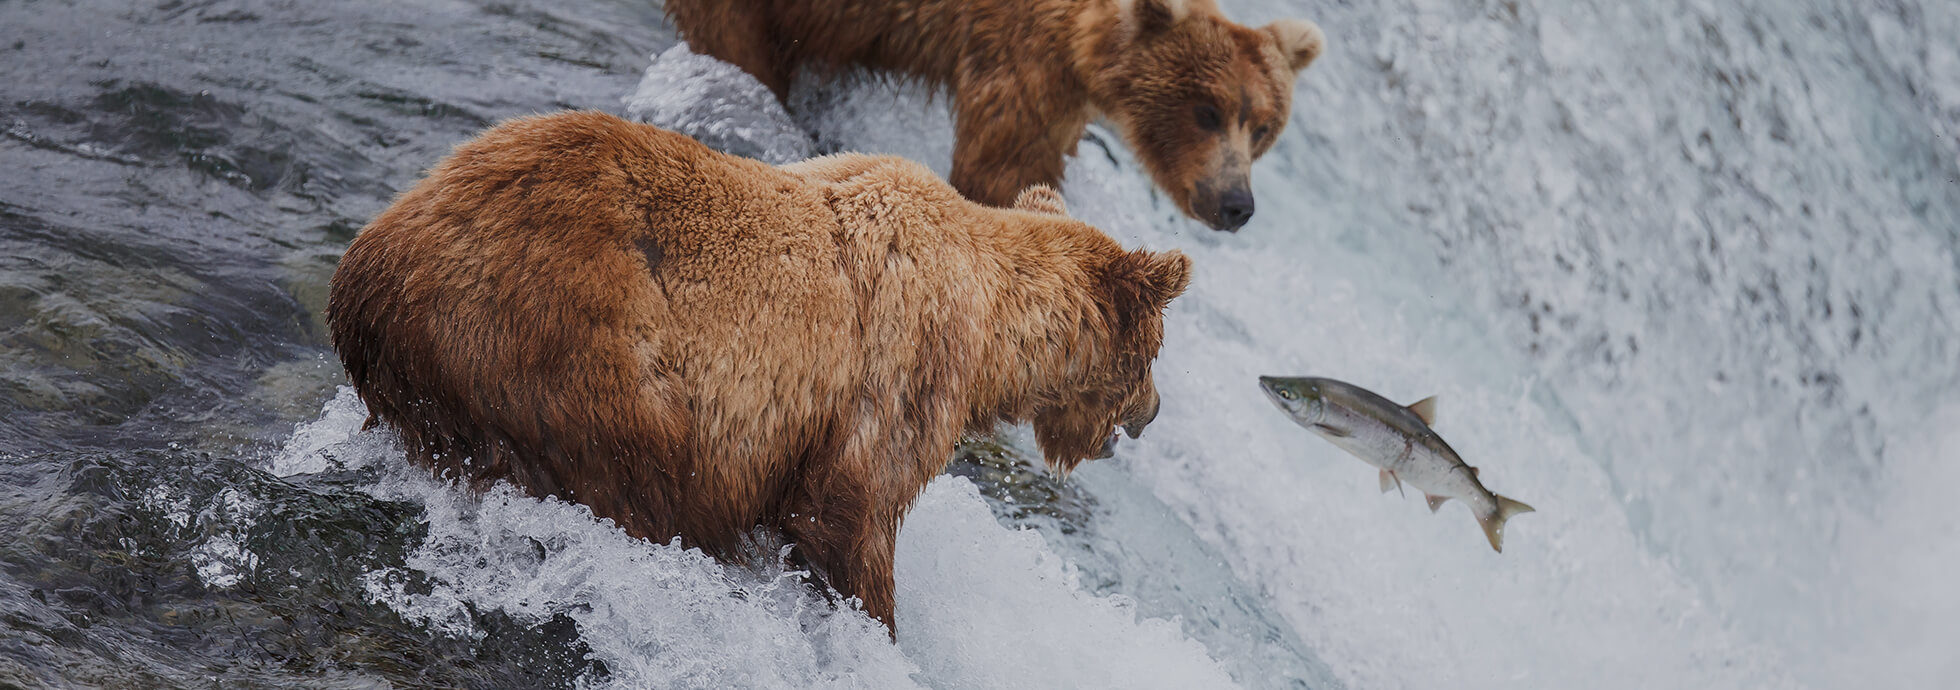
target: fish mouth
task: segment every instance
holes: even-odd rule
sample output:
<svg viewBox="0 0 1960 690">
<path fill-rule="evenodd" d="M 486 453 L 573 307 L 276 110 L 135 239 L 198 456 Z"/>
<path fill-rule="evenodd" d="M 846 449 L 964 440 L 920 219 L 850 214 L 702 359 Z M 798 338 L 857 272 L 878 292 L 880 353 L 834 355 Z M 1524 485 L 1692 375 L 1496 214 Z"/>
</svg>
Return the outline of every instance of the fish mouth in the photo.
<svg viewBox="0 0 1960 690">
<path fill-rule="evenodd" d="M 1284 407 L 1284 403 L 1277 393 L 1276 386 L 1279 384 L 1280 378 L 1271 376 L 1259 376 L 1259 382 L 1260 388 L 1265 395 L 1275 404 Z"/>
</svg>

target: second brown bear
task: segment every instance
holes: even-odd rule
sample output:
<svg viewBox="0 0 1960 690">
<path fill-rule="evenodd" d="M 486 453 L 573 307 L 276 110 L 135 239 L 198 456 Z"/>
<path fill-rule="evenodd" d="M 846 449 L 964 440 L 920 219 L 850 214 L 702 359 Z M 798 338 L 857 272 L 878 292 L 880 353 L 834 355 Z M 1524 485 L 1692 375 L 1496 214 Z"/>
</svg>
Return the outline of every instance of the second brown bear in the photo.
<svg viewBox="0 0 1960 690">
<path fill-rule="evenodd" d="M 1187 214 L 1221 230 L 1237 230 L 1254 215 L 1249 166 L 1272 146 L 1288 120 L 1295 77 L 1321 53 L 1325 41 L 1319 27 L 1305 20 L 1283 20 L 1255 29 L 1225 19 L 1211 0 L 667 0 L 666 11 L 692 48 L 739 66 L 784 98 L 795 73 L 806 66 L 830 72 L 859 67 L 919 78 L 952 91 L 956 113 L 956 140 L 949 182 L 969 199 L 995 206 L 1008 206 L 1021 190 L 1035 184 L 1057 186 L 1087 124 L 1100 114 L 1113 122 L 1156 182 Z"/>
</svg>

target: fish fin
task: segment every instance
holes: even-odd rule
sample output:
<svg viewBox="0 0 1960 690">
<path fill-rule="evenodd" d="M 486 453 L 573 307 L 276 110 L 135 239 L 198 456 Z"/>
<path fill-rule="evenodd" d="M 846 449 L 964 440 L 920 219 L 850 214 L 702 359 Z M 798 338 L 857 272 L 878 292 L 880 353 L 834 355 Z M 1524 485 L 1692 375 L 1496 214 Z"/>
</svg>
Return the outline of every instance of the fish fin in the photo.
<svg viewBox="0 0 1960 690">
<path fill-rule="evenodd" d="M 1427 425 L 1434 426 L 1436 422 L 1436 406 L 1437 396 L 1432 395 L 1407 406 L 1407 409 L 1416 415 Z"/>
<path fill-rule="evenodd" d="M 1445 496 L 1429 495 L 1425 494 L 1426 502 L 1433 513 L 1437 512 L 1440 508 L 1450 497 Z"/>
<path fill-rule="evenodd" d="M 1384 469 L 1379 471 L 1380 491 L 1386 493 L 1399 484 L 1399 479 L 1390 471 Z"/>
<path fill-rule="evenodd" d="M 1506 522 L 1515 515 L 1535 511 L 1531 506 L 1493 493 L 1497 506 L 1492 516 L 1478 519 L 1493 549 L 1501 553 L 1503 530 Z"/>
<path fill-rule="evenodd" d="M 1474 478 L 1480 478 L 1479 473 L 1479 468 L 1473 466 L 1469 466 L 1465 465 Z"/>
<path fill-rule="evenodd" d="M 1316 423 L 1311 428 L 1316 431 L 1328 436 L 1345 438 L 1352 435 L 1346 431 L 1329 425 Z"/>
</svg>

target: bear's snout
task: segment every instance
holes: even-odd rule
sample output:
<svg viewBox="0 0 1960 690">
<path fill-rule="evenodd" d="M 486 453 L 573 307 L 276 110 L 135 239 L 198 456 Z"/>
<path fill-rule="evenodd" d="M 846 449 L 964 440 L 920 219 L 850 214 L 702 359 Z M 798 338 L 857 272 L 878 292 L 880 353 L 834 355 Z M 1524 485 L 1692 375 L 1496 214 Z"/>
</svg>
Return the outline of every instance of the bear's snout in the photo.
<svg viewBox="0 0 1960 690">
<path fill-rule="evenodd" d="M 1160 408 L 1160 398 L 1156 393 L 1153 386 L 1146 392 L 1146 397 L 1133 406 L 1133 410 L 1119 422 L 1123 430 L 1132 439 L 1140 438 L 1145 428 L 1156 418 Z"/>
<path fill-rule="evenodd" d="M 1247 223 L 1253 215 L 1255 208 L 1254 199 L 1248 188 L 1234 188 L 1220 195 L 1218 206 L 1218 218 L 1217 229 L 1231 232 L 1235 232 Z"/>
<path fill-rule="evenodd" d="M 1255 202 L 1250 186 L 1249 176 L 1242 166 L 1230 166 L 1227 170 L 1201 179 L 1193 186 L 1190 199 L 1192 214 L 1214 230 L 1234 233 L 1241 228 L 1254 216 Z"/>
</svg>

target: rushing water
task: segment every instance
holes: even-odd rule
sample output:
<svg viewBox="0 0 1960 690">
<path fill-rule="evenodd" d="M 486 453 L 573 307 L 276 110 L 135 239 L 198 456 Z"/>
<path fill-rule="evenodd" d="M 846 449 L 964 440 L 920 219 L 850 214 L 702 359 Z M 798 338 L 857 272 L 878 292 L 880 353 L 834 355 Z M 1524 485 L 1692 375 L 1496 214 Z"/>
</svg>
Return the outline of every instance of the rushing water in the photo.
<svg viewBox="0 0 1960 690">
<path fill-rule="evenodd" d="M 800 88 L 787 114 L 726 66 L 684 52 L 649 1 L 0 2 L 0 526 L 0 685 L 173 685 L 1196 687 L 1936 687 L 1960 684 L 1959 522 L 1945 498 L 1960 474 L 1960 79 L 1960 8 L 1949 3 L 1225 2 L 1247 22 L 1305 14 L 1328 30 L 1330 50 L 1301 80 L 1292 124 L 1254 174 L 1261 211 L 1241 234 L 1216 234 L 1178 216 L 1109 133 L 1097 131 L 1068 169 L 1070 208 L 1130 245 L 1184 249 L 1198 261 L 1193 290 L 1173 305 L 1157 379 L 1166 403 L 1149 436 L 1061 482 L 1033 470 L 1019 432 L 973 446 L 924 494 L 899 537 L 897 644 L 857 611 L 837 609 L 780 566 L 728 567 L 678 547 L 633 541 L 579 507 L 497 491 L 480 497 L 426 478 L 379 432 L 365 432 L 318 322 L 327 275 L 352 234 L 449 146 L 502 117 L 567 107 L 608 109 L 679 128 L 725 149 L 779 161 L 832 150 L 895 151 L 945 171 L 951 146 L 945 99 L 886 82 Z M 1252 386 L 1257 374 L 1333 375 L 1405 400 L 1441 394 L 1440 430 L 1499 491 L 1539 508 L 1511 523 L 1504 555 L 1492 554 L 1464 509 L 1377 493 L 1372 470 L 1283 419 Z"/>
</svg>

